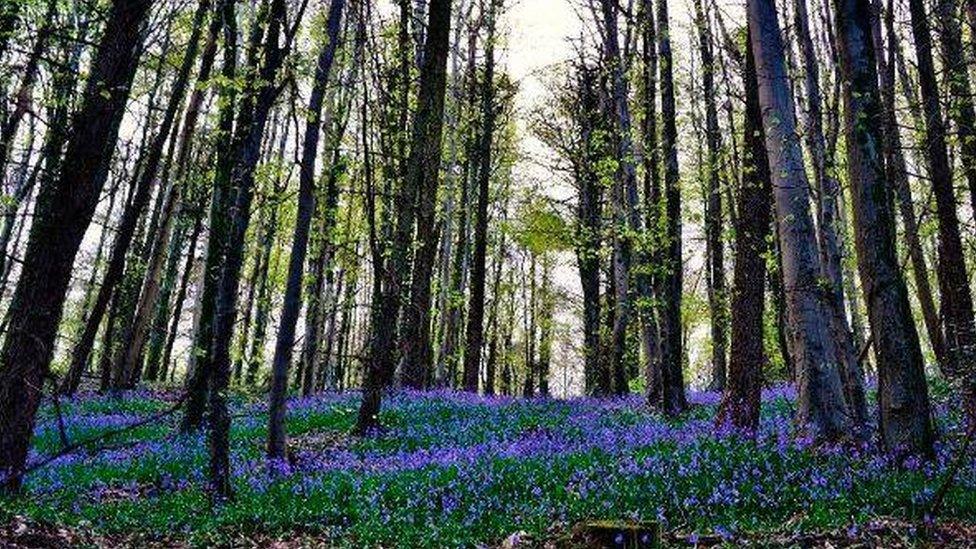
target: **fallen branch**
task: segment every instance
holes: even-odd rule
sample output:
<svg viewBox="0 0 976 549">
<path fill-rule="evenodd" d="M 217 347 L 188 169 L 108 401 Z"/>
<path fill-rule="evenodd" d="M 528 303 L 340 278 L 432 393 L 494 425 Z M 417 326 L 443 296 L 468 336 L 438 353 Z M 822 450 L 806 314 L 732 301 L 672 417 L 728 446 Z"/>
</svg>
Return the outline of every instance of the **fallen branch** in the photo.
<svg viewBox="0 0 976 549">
<path fill-rule="evenodd" d="M 58 459 L 79 450 L 121 434 L 126 433 L 169 416 L 181 408 L 187 399 L 188 395 L 184 394 L 170 407 L 158 413 L 115 430 L 104 432 L 99 435 L 64 446 L 61 450 L 16 472 L 12 473 L 12 478 L 20 478 L 44 467 Z"/>
</svg>

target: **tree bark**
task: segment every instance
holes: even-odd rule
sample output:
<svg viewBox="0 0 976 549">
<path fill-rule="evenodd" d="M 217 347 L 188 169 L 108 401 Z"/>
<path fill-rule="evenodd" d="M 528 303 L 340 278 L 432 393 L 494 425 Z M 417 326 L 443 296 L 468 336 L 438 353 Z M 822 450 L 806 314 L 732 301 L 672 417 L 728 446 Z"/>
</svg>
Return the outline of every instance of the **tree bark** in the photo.
<svg viewBox="0 0 976 549">
<path fill-rule="evenodd" d="M 494 85 L 496 12 L 499 8 L 500 0 L 489 0 L 489 10 L 487 16 L 487 36 L 485 42 L 485 75 L 481 93 L 482 127 L 480 133 L 481 141 L 478 154 L 478 191 L 475 214 L 474 241 L 471 275 L 471 292 L 469 301 L 463 373 L 463 386 L 465 391 L 478 393 L 482 351 L 484 340 L 484 315 L 486 280 L 487 243 L 489 194 L 492 168 L 492 151 L 496 114 Z"/>
<path fill-rule="evenodd" d="M 708 389 L 722 391 L 726 383 L 727 305 L 722 234 L 723 219 L 720 177 L 720 155 L 721 141 L 714 76 L 715 70 L 712 33 L 707 11 L 702 8 L 702 0 L 696 0 L 694 4 L 702 67 L 702 89 L 705 106 L 705 126 L 706 148 L 705 170 L 706 186 L 705 213 L 706 253 L 708 260 L 708 292 L 712 345 L 712 377 Z"/>
<path fill-rule="evenodd" d="M 660 321 L 660 352 L 662 376 L 662 400 L 659 404 L 666 413 L 673 415 L 681 412 L 687 407 L 682 370 L 684 357 L 682 335 L 681 303 L 683 288 L 683 271 L 681 229 L 681 201 L 679 181 L 675 97 L 668 8 L 668 0 L 657 0 L 658 56 L 660 67 L 662 130 L 662 144 L 664 163 L 664 208 L 666 228 L 663 245 L 664 260 L 660 298 L 663 302 Z"/>
<path fill-rule="evenodd" d="M 861 429 L 867 421 L 866 401 L 855 348 L 853 334 L 847 320 L 844 302 L 844 288 L 841 243 L 839 239 L 838 201 L 840 186 L 833 173 L 833 158 L 828 155 L 823 125 L 822 100 L 819 71 L 808 19 L 806 0 L 794 0 L 794 20 L 804 68 L 804 86 L 806 93 L 806 141 L 814 173 L 818 222 L 816 226 L 822 275 L 827 285 L 825 289 L 828 298 L 831 334 L 847 402 L 857 428 Z M 848 296 L 853 304 L 855 296 Z"/>
<path fill-rule="evenodd" d="M 744 76 L 746 107 L 744 126 L 744 143 L 745 149 L 742 182 L 738 197 L 738 211 L 751 213 L 737 217 L 735 254 L 734 283 L 731 312 L 731 350 L 727 385 L 719 409 L 716 422 L 719 427 L 728 424 L 742 430 L 754 432 L 759 428 L 763 364 L 766 362 L 763 341 L 763 324 L 765 293 L 767 238 L 771 221 L 772 194 L 767 153 L 757 86 L 755 60 L 747 37 Z"/>
<path fill-rule="evenodd" d="M 953 377 L 961 380 L 965 410 L 971 424 L 976 424 L 976 367 L 974 363 L 976 344 L 973 304 L 964 257 L 951 170 L 947 152 L 945 127 L 943 122 L 939 91 L 933 62 L 929 22 L 922 0 L 909 0 L 909 8 L 918 66 L 918 74 L 925 124 L 926 151 L 929 164 L 930 178 L 936 201 L 936 212 L 939 225 L 938 261 L 937 268 L 940 291 L 940 299 L 948 363 L 945 369 Z"/>
<path fill-rule="evenodd" d="M 424 48 L 424 64 L 421 72 L 417 111 L 414 117 L 406 177 L 404 184 L 409 203 L 418 195 L 435 195 L 439 170 L 446 80 L 446 64 L 448 55 L 451 19 L 451 0 L 432 0 L 429 7 L 428 32 Z M 388 336 L 395 331 L 396 314 L 388 315 L 398 308 L 387 302 L 398 302 L 398 296 L 380 305 L 380 321 L 387 323 L 385 329 L 373 331 L 371 335 L 371 354 L 364 381 L 363 396 L 356 427 L 357 434 L 365 435 L 378 426 L 382 389 L 393 377 L 392 342 Z M 409 233 L 413 226 L 413 207 L 409 204 L 401 204 L 402 210 L 398 223 L 407 225 L 399 228 L 393 251 L 395 260 L 384 270 L 396 269 L 407 262 L 399 255 L 405 254 L 410 242 Z M 394 279 L 394 289 L 400 287 Z M 436 245 L 436 239 L 432 239 L 432 245 Z"/>
<path fill-rule="evenodd" d="M 186 379 L 187 401 L 180 428 L 184 432 L 195 430 L 203 426 L 210 380 L 211 362 L 210 346 L 212 342 L 216 286 L 219 279 L 223 260 L 223 246 L 228 234 L 230 221 L 228 215 L 231 200 L 230 173 L 232 166 L 231 150 L 234 137 L 235 109 L 238 98 L 236 87 L 229 84 L 237 79 L 238 34 L 237 25 L 236 0 L 222 0 L 216 14 L 223 19 L 223 55 L 221 76 L 225 83 L 219 93 L 218 133 L 215 174 L 210 204 L 207 243 L 203 269 L 196 306 L 196 323 Z"/>
<path fill-rule="evenodd" d="M 103 35 L 94 58 L 80 109 L 74 118 L 72 134 L 64 156 L 64 163 L 72 168 L 62 172 L 56 181 L 42 189 L 38 198 L 21 273 L 10 309 L 9 331 L 0 353 L 0 474 L 3 478 L 4 490 L 19 490 L 41 393 L 52 357 L 56 333 L 72 271 L 72 264 L 93 214 L 108 171 L 108 167 L 141 51 L 142 30 L 152 3 L 148 0 L 117 0 L 112 3 Z"/>
<path fill-rule="evenodd" d="M 867 296 L 868 312 L 877 363 L 881 438 L 888 451 L 932 456 L 934 452 L 929 403 L 923 360 L 906 288 L 896 254 L 892 203 L 886 183 L 881 130 L 882 111 L 875 50 L 871 35 L 872 6 L 869 0 L 839 0 L 835 5 L 841 68 L 844 78 L 845 126 L 848 172 L 853 203 L 855 236 L 862 286 Z"/>
<path fill-rule="evenodd" d="M 310 114 L 305 131 L 299 180 L 298 214 L 292 241 L 285 296 L 272 365 L 272 380 L 269 428 L 268 458 L 284 458 L 286 449 L 286 437 L 285 424 L 288 372 L 293 352 L 295 332 L 301 302 L 302 278 L 307 250 L 311 220 L 314 209 L 314 185 L 316 161 L 320 136 L 323 101 L 339 41 L 339 35 L 345 0 L 331 0 L 326 27 L 326 42 L 320 51 L 308 110 Z"/>
<path fill-rule="evenodd" d="M 818 282 L 822 273 L 813 222 L 809 209 L 810 190 L 803 164 L 803 158 L 794 123 L 794 103 L 785 64 L 784 47 L 773 0 L 749 0 L 747 4 L 748 23 L 751 32 L 750 43 L 756 63 L 759 96 L 768 155 L 783 270 L 785 303 L 789 330 L 788 339 L 790 354 L 795 364 L 799 392 L 798 403 L 798 421 L 818 440 L 837 440 L 851 433 L 850 415 L 842 389 L 841 374 L 831 336 L 829 304 Z"/>
</svg>

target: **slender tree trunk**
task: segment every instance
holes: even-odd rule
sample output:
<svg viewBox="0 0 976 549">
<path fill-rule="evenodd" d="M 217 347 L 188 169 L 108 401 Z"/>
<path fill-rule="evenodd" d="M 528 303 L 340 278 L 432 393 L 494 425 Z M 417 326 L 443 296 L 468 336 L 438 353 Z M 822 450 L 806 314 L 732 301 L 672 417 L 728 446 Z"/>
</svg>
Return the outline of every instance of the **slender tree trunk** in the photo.
<svg viewBox="0 0 976 549">
<path fill-rule="evenodd" d="M 162 157 L 164 146 L 176 121 L 178 110 L 183 101 L 204 33 L 204 22 L 210 11 L 211 0 L 200 0 L 195 13 L 190 39 L 180 68 L 173 86 L 174 92 L 171 97 L 158 134 L 151 150 L 134 198 L 134 207 L 141 211 L 148 201 L 151 184 L 155 179 Z M 124 351 L 119 358 L 121 362 L 119 369 L 124 372 L 133 372 L 137 370 L 137 361 L 142 357 L 152 309 L 158 294 L 158 281 L 164 262 L 164 251 L 168 243 L 163 239 L 157 244 L 159 248 L 145 268 L 145 279 L 132 318 L 131 327 L 127 330 L 130 336 Z M 215 25 L 211 25 L 210 35 L 217 33 Z M 175 202 L 171 197 L 166 200 L 173 205 L 168 208 L 175 207 Z M 153 240 L 155 232 L 151 232 L 148 238 Z M 166 217 L 171 218 L 173 213 L 168 213 Z M 125 229 L 125 218 L 121 228 Z M 174 135 L 173 142 L 177 141 Z"/>
<path fill-rule="evenodd" d="M 485 43 L 485 79 L 482 89 L 482 128 L 480 134 L 481 142 L 478 156 L 480 163 L 478 170 L 478 189 L 474 235 L 474 245 L 471 275 L 471 291 L 468 310 L 463 375 L 463 386 L 465 391 L 478 393 L 484 333 L 484 311 L 485 299 L 489 192 L 492 167 L 492 148 L 495 129 L 495 95 L 494 88 L 496 11 L 499 7 L 499 0 L 489 0 L 488 23 L 488 33 Z"/>
<path fill-rule="evenodd" d="M 177 151 L 175 176 L 169 184 L 160 216 L 159 227 L 154 240 L 151 256 L 133 331 L 133 340 L 138 341 L 150 336 L 149 368 L 158 367 L 162 342 L 165 337 L 165 318 L 160 318 L 160 314 L 166 315 L 173 285 L 167 288 L 165 282 L 160 289 L 164 263 L 169 256 L 166 271 L 166 281 L 174 281 L 179 263 L 180 246 L 173 246 L 175 226 L 184 202 L 185 187 L 190 169 L 192 138 L 195 132 L 207 90 L 206 85 L 210 79 L 217 51 L 217 43 L 226 15 L 224 6 L 212 16 L 197 78 L 197 83 L 190 96 Z M 156 309 L 155 318 L 152 324 L 141 325 L 139 319 L 148 316 L 151 309 Z M 197 215 L 194 227 L 199 226 L 202 216 Z M 190 240 L 196 242 L 196 236 Z M 173 257 L 174 249 L 177 257 Z"/>
<path fill-rule="evenodd" d="M 894 69 L 896 63 L 897 37 L 894 33 L 894 13 L 889 0 L 889 8 L 884 15 L 884 24 L 888 39 L 888 58 L 884 54 L 880 13 L 876 14 L 873 27 L 873 39 L 880 75 L 879 79 L 883 104 L 883 112 L 885 161 L 902 221 L 905 243 L 908 250 L 915 282 L 915 295 L 919 302 L 930 345 L 941 368 L 946 362 L 944 340 L 929 278 L 929 270 L 920 238 L 920 234 L 908 177 L 908 173 L 896 114 Z M 876 13 L 881 11 L 881 0 L 877 0 Z"/>
<path fill-rule="evenodd" d="M 330 5 L 327 23 L 327 42 L 322 46 L 317 63 L 313 88 L 308 110 L 310 114 L 306 127 L 302 155 L 297 219 L 292 241 L 292 249 L 289 261 L 285 296 L 272 365 L 272 383 L 269 428 L 268 453 L 269 458 L 284 458 L 286 449 L 286 437 L 285 424 L 288 371 L 291 362 L 297 321 L 300 310 L 303 272 L 307 250 L 311 221 L 314 208 L 314 185 L 316 161 L 321 130 L 321 118 L 325 93 L 339 41 L 339 33 L 345 0 L 333 0 Z"/>
<path fill-rule="evenodd" d="M 230 188 L 235 189 L 236 196 L 233 204 L 216 293 L 211 350 L 208 435 L 210 450 L 210 486 L 215 503 L 219 504 L 231 497 L 229 450 L 230 417 L 227 408 L 227 391 L 231 370 L 230 350 L 237 309 L 238 292 L 243 261 L 243 252 L 255 189 L 255 170 L 260 159 L 261 145 L 270 113 L 281 90 L 277 80 L 278 73 L 290 49 L 291 37 L 286 36 L 284 45 L 279 43 L 287 32 L 287 6 L 285 0 L 271 0 L 263 42 L 261 46 L 260 65 L 254 64 L 253 80 L 246 86 L 251 95 L 244 103 L 244 113 L 238 122 L 232 154 L 232 168 L 229 174 Z"/>
<path fill-rule="evenodd" d="M 936 211 L 939 224 L 939 249 L 937 269 L 940 289 L 940 300 L 948 362 L 945 370 L 962 381 L 964 404 L 970 424 L 976 424 L 976 344 L 972 295 L 970 291 L 961 238 L 950 164 L 948 158 L 939 92 L 933 61 L 929 22 L 922 0 L 909 0 L 912 32 L 914 38 L 925 125 L 926 149 L 931 181 L 936 201 Z"/>
<path fill-rule="evenodd" d="M 976 114 L 973 103 L 973 90 L 970 82 L 968 57 L 964 48 L 962 37 L 960 2 L 956 0 L 938 0 L 935 4 L 933 17 L 941 46 L 943 67 L 947 87 L 950 95 L 948 115 L 954 124 L 958 137 L 960 165 L 965 176 L 970 196 L 970 204 L 976 213 Z"/>
<path fill-rule="evenodd" d="M 552 258 L 543 255 L 542 262 L 542 281 L 540 289 L 539 350 L 539 358 L 538 369 L 540 394 L 544 397 L 550 397 L 549 379 L 552 355 L 555 302 L 555 297 L 552 285 Z"/>
<path fill-rule="evenodd" d="M 706 158 L 705 165 L 706 191 L 705 226 L 708 263 L 708 291 L 712 345 L 712 378 L 708 388 L 718 391 L 724 390 L 726 381 L 726 366 L 727 324 L 724 255 L 724 246 L 722 240 L 723 215 L 720 177 L 721 131 L 719 127 L 715 80 L 715 67 L 712 33 L 707 11 L 702 6 L 702 0 L 696 0 L 694 6 L 700 53 L 702 61 L 702 90 L 705 107 Z"/>
<path fill-rule="evenodd" d="M 668 0 L 657 0 L 658 46 L 658 55 L 660 66 L 662 130 L 662 147 L 664 158 L 664 211 L 666 219 L 666 229 L 664 239 L 664 272 L 662 276 L 660 298 L 663 302 L 660 321 L 660 350 L 662 377 L 662 400 L 659 404 L 667 414 L 677 414 L 687 407 L 682 370 L 684 357 L 681 324 L 681 303 L 683 288 L 683 271 L 681 229 L 681 200 L 679 182 L 675 97 L 668 6 Z"/>
<path fill-rule="evenodd" d="M 20 124 L 25 116 L 31 109 L 31 103 L 32 93 L 40 71 L 40 62 L 45 54 L 57 15 L 57 0 L 48 0 L 46 12 L 43 17 L 44 23 L 38 31 L 33 47 L 23 69 L 23 76 L 19 87 L 13 98 L 14 106 L 13 110 L 6 114 L 0 126 L 0 174 L 4 173 L 14 142 Z M 0 8 L 0 40 L 2 40 L 4 17 L 3 8 Z"/>
<path fill-rule="evenodd" d="M 188 397 L 180 428 L 184 432 L 202 428 L 209 389 L 211 369 L 211 347 L 217 284 L 223 262 L 223 245 L 228 236 L 229 226 L 228 212 L 231 200 L 230 171 L 233 167 L 231 155 L 237 98 L 236 86 L 229 84 L 237 79 L 238 34 L 237 27 L 236 0 L 222 0 L 216 15 L 223 19 L 223 55 L 221 78 L 225 83 L 219 93 L 218 133 L 216 166 L 210 206 L 207 245 L 195 314 L 197 318 L 187 375 L 186 386 Z"/>
<path fill-rule="evenodd" d="M 161 380 L 167 379 L 167 371 L 170 372 L 169 378 L 171 379 L 176 369 L 172 362 L 172 353 L 175 341 L 179 333 L 179 325 L 185 300 L 196 261 L 196 252 L 202 225 L 202 215 L 198 214 L 199 216 L 195 224 L 193 237 L 188 248 L 187 258 L 174 302 L 172 316 L 168 330 L 164 333 L 165 343 L 161 360 Z"/>
</svg>

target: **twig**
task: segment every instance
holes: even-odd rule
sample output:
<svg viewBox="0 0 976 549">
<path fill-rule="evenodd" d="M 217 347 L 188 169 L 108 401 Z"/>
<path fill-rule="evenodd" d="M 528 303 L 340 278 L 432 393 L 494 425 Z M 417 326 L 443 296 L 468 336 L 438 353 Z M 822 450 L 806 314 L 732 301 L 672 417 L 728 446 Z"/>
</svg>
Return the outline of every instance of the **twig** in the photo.
<svg viewBox="0 0 976 549">
<path fill-rule="evenodd" d="M 63 449 L 71 444 L 67 434 L 59 398 L 59 394 L 60 380 L 53 372 L 49 372 L 46 377 L 51 381 L 53 386 L 52 395 L 52 401 L 54 405 L 57 429 L 60 441 Z"/>
<path fill-rule="evenodd" d="M 930 520 L 934 520 L 941 505 L 965 461 L 970 446 L 976 433 L 976 421 L 970 423 L 970 425 L 963 441 L 962 445 L 949 468 L 947 472 L 946 477 L 933 497 L 928 512 L 928 516 Z"/>
<path fill-rule="evenodd" d="M 873 343 L 874 338 L 872 333 L 864 344 L 857 356 L 857 364 L 862 364 L 866 358 L 869 351 Z"/>
</svg>

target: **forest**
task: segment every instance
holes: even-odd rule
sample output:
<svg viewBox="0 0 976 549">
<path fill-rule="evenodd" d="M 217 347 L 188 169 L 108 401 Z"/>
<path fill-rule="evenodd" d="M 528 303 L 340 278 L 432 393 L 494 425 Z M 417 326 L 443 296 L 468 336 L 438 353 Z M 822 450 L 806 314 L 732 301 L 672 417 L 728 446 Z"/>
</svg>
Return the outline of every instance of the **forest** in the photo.
<svg viewBox="0 0 976 549">
<path fill-rule="evenodd" d="M 0 0 L 0 547 L 100 547 L 965 547 L 976 539 L 976 122 L 976 0 Z"/>
</svg>

